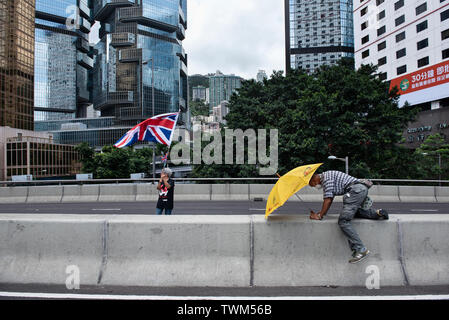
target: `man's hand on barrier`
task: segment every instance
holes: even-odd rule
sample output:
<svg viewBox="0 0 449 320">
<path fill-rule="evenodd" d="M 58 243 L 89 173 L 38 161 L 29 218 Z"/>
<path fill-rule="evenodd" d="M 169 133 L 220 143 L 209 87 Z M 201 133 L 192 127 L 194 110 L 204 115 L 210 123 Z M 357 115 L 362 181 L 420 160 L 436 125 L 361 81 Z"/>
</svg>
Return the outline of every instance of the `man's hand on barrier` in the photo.
<svg viewBox="0 0 449 320">
<path fill-rule="evenodd" d="M 319 213 L 314 213 L 316 212 L 312 211 L 311 210 L 310 219 L 315 220 L 321 220 L 322 218 Z"/>
</svg>

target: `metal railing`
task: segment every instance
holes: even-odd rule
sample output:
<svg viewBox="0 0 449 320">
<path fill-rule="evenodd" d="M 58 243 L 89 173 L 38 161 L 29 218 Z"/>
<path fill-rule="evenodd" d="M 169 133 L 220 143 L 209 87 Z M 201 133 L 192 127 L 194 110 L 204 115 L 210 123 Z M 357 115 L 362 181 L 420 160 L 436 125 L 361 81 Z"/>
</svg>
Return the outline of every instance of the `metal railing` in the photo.
<svg viewBox="0 0 449 320">
<path fill-rule="evenodd" d="M 18 185 L 22 186 L 53 185 L 69 185 L 92 184 L 109 184 L 132 183 L 150 183 L 155 181 L 159 181 L 159 178 L 129 179 L 131 178 L 120 178 L 118 179 L 100 179 L 78 180 L 44 180 L 22 181 L 0 181 L 0 186 L 13 186 Z M 249 177 L 247 178 L 173 178 L 174 181 L 181 182 L 206 182 L 214 183 L 216 182 L 221 183 L 250 182 L 254 181 L 261 182 L 266 181 L 269 183 L 279 180 L 275 177 Z M 425 185 L 430 184 L 434 185 L 439 184 L 449 184 L 449 180 L 420 180 L 398 179 L 369 179 L 377 184 L 382 184 L 386 182 L 395 184 L 399 183 L 407 185 L 414 184 Z"/>
</svg>

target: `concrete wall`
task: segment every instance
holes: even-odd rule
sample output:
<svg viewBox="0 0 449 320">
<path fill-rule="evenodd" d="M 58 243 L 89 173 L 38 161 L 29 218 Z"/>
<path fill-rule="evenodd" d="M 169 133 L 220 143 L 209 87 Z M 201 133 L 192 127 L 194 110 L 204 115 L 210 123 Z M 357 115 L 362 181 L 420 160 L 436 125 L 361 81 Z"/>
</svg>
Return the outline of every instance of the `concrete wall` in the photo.
<svg viewBox="0 0 449 320">
<path fill-rule="evenodd" d="M 74 265 L 79 267 L 81 285 L 164 286 L 201 286 L 224 287 L 277 286 L 350 286 L 365 287 L 367 279 L 372 275 L 372 268 L 377 268 L 380 278 L 380 286 L 427 285 L 449 285 L 449 217 L 445 215 L 434 215 L 423 217 L 412 215 L 392 215 L 388 221 L 354 220 L 354 225 L 371 254 L 368 258 L 357 264 L 348 264 L 351 253 L 345 239 L 338 226 L 336 215 L 331 215 L 320 221 L 310 221 L 306 215 L 291 216 L 273 215 L 267 222 L 262 215 L 241 216 L 142 216 L 27 215 L 1 214 L 0 219 L 0 283 L 65 284 L 68 277 L 66 266 Z"/>
<path fill-rule="evenodd" d="M 155 184 L 146 183 L 130 184 L 77 185 L 49 186 L 9 187 L 0 187 L 0 203 L 8 203 L 27 202 L 31 203 L 44 202 L 52 203 L 63 202 L 107 202 L 156 201 L 158 196 Z M 175 200 L 184 201 L 216 200 L 227 201 L 239 201 L 259 199 L 266 200 L 274 184 L 185 184 L 177 183 L 175 187 Z M 374 185 L 369 192 L 369 196 L 376 202 L 422 202 L 429 203 L 436 202 L 449 203 L 449 187 L 411 186 L 384 186 Z M 290 198 L 289 201 L 322 202 L 322 191 L 306 186 Z M 342 197 L 336 197 L 334 202 L 342 202 Z"/>
</svg>

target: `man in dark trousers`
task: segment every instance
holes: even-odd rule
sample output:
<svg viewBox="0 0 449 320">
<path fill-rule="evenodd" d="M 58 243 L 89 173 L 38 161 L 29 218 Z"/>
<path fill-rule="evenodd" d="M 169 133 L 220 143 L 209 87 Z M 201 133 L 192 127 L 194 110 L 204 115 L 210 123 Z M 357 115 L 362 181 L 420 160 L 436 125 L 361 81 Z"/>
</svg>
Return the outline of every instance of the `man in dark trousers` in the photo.
<svg viewBox="0 0 449 320">
<path fill-rule="evenodd" d="M 364 180 L 360 180 L 342 172 L 338 171 L 327 171 L 321 174 L 314 174 L 309 182 L 310 186 L 323 190 L 323 203 L 321 211 L 316 213 L 311 211 L 310 219 L 316 220 L 320 220 L 325 216 L 331 205 L 335 196 L 343 195 L 343 210 L 339 217 L 338 222 L 341 229 L 347 238 L 350 248 L 353 252 L 352 257 L 348 263 L 356 263 L 362 260 L 369 255 L 370 251 L 365 247 L 356 231 L 350 222 L 354 217 L 358 217 L 377 220 L 382 219 L 388 219 L 388 212 L 383 209 L 375 210 L 372 208 L 362 208 L 364 202 L 367 198 L 369 188 Z"/>
<path fill-rule="evenodd" d="M 173 201 L 174 203 L 174 189 L 175 185 L 174 180 L 171 179 L 172 173 L 171 169 L 167 168 L 163 168 L 161 172 L 161 176 L 159 182 L 157 186 L 157 190 L 159 191 L 159 198 L 157 203 L 156 214 L 161 216 L 164 209 L 165 211 L 165 215 L 171 215 L 174 206 Z"/>
</svg>

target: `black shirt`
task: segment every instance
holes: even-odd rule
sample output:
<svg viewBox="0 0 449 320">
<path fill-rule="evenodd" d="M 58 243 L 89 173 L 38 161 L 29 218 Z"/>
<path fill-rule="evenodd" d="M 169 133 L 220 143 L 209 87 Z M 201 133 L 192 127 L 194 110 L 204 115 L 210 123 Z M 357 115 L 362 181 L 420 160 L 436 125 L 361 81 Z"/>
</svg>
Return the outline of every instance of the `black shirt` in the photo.
<svg viewBox="0 0 449 320">
<path fill-rule="evenodd" d="M 169 178 L 168 183 L 171 186 L 168 190 L 163 181 L 160 184 L 159 197 L 157 205 L 157 208 L 162 209 L 173 209 L 174 191 L 175 184 L 173 180 Z"/>
</svg>

